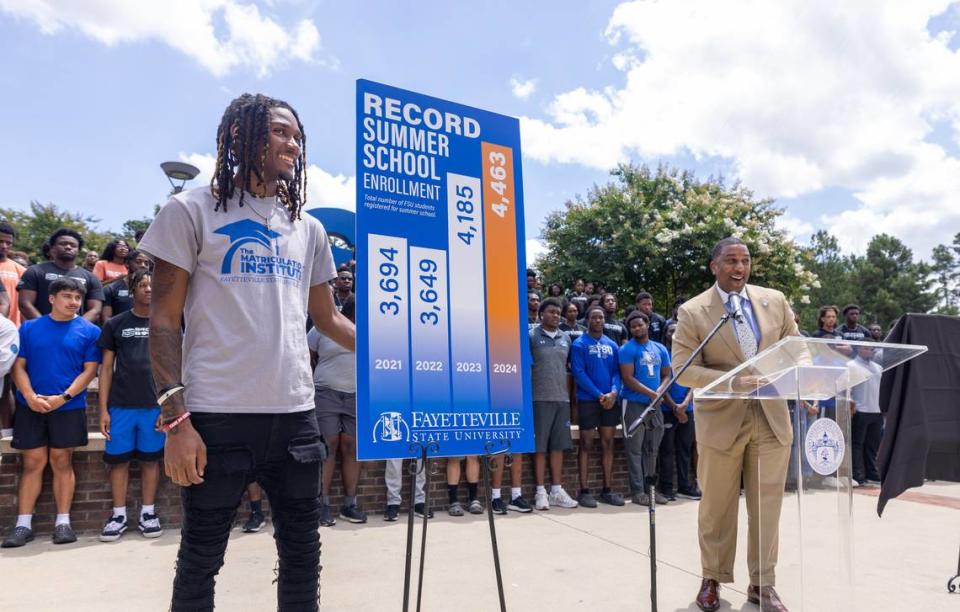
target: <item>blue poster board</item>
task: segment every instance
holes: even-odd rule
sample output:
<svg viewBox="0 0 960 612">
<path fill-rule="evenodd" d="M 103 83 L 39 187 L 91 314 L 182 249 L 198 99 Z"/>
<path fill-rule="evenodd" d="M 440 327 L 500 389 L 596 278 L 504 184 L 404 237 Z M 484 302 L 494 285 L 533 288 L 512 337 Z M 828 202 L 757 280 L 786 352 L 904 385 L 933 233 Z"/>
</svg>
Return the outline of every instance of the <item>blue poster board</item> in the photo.
<svg viewBox="0 0 960 612">
<path fill-rule="evenodd" d="M 365 460 L 419 456 L 410 445 L 437 442 L 440 456 L 476 455 L 509 447 L 512 452 L 534 451 L 529 370 L 530 363 L 525 301 L 526 282 L 519 123 L 517 119 L 365 80 L 357 80 L 357 412 L 358 459 Z"/>
</svg>

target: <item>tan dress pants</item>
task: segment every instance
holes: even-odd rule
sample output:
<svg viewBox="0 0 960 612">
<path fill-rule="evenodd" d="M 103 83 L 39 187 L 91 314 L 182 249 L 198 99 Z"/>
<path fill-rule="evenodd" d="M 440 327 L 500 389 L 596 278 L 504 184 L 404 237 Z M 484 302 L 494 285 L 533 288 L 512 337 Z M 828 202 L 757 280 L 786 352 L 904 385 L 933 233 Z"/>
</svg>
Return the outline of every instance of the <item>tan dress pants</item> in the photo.
<svg viewBox="0 0 960 612">
<path fill-rule="evenodd" d="M 724 583 L 734 581 L 733 570 L 736 550 L 741 472 L 746 496 L 748 517 L 748 565 L 751 585 L 774 586 L 779 540 L 779 524 L 790 446 L 782 445 L 771 429 L 758 401 L 751 400 L 734 443 L 729 449 L 720 450 L 698 443 L 699 460 L 697 471 L 703 495 L 699 507 L 699 540 L 703 576 Z"/>
</svg>

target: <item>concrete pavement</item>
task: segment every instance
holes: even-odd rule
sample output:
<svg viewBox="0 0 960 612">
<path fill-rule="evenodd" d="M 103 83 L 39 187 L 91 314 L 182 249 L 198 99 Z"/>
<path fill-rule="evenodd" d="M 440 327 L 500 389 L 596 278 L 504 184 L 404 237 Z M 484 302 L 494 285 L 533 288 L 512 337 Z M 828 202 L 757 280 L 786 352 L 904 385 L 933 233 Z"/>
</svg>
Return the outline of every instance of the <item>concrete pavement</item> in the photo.
<svg viewBox="0 0 960 612">
<path fill-rule="evenodd" d="M 647 509 L 629 504 L 623 508 L 574 509 L 511 515 L 496 518 L 508 610 L 650 610 Z M 853 495 L 852 518 L 855 545 L 853 610 L 960 610 L 960 594 L 947 594 L 946 580 L 955 573 L 960 542 L 960 484 L 928 483 L 910 500 L 893 500 L 882 519 L 876 516 L 876 498 L 866 489 Z M 72 546 L 53 546 L 45 536 L 21 549 L 0 551 L 0 600 L 4 612 L 57 610 L 142 612 L 167 610 L 178 537 L 174 531 L 149 542 L 130 530 L 119 543 L 101 544 L 91 533 Z M 401 610 L 406 522 L 384 523 L 380 515 L 371 515 L 368 525 L 355 526 L 342 522 L 323 531 L 322 605 L 325 610 L 374 612 Z M 486 515 L 452 518 L 442 512 L 429 524 L 423 611 L 494 611 L 499 610 Z M 836 495 L 818 492 L 804 496 L 808 509 L 803 538 L 805 557 L 800 563 L 794 495 L 785 500 L 777 590 L 793 610 L 827 610 L 836 599 L 830 595 L 842 576 L 835 537 Z M 692 601 L 700 581 L 696 526 L 697 502 L 680 500 L 657 510 L 659 610 L 697 610 Z M 218 584 L 218 610 L 263 611 L 275 609 L 274 563 L 275 550 L 269 530 L 251 536 L 234 531 Z M 746 601 L 745 513 L 741 507 L 740 543 L 735 583 L 722 588 L 723 609 L 758 610 Z M 802 599 L 795 587 L 801 567 L 814 592 Z M 415 532 L 415 567 L 420 533 L 419 522 Z"/>
</svg>

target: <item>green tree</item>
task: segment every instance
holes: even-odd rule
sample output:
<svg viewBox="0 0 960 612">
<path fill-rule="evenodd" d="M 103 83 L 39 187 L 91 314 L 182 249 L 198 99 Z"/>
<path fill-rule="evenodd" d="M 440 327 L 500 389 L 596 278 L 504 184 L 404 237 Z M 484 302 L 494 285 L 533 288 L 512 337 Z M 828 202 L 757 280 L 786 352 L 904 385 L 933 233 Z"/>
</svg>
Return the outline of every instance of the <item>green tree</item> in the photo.
<svg viewBox="0 0 960 612">
<path fill-rule="evenodd" d="M 138 232 L 147 230 L 152 222 L 152 219 L 144 218 L 140 219 L 132 219 L 125 222 L 122 227 L 124 235 L 134 237 Z"/>
<path fill-rule="evenodd" d="M 942 244 L 934 247 L 932 254 L 931 271 L 936 283 L 936 292 L 938 299 L 938 313 L 956 315 L 960 310 L 957 306 L 957 281 L 960 276 L 960 261 L 952 248 Z"/>
<path fill-rule="evenodd" d="M 842 308 L 845 304 L 857 302 L 858 289 L 855 277 L 856 257 L 842 254 L 837 238 L 825 230 L 819 230 L 812 236 L 809 250 L 810 260 L 807 267 L 818 277 L 812 283 L 809 300 L 809 306 L 801 309 L 801 328 L 812 331 L 818 327 L 817 312 L 820 306 L 834 304 Z"/>
<path fill-rule="evenodd" d="M 153 215 L 149 217 L 145 217 L 138 219 L 132 219 L 125 221 L 122 227 L 124 236 L 135 237 L 138 232 L 147 230 L 161 207 L 161 204 L 154 204 Z"/>
<path fill-rule="evenodd" d="M 938 298 L 932 288 L 931 267 L 923 262 L 913 262 L 913 252 L 898 239 L 886 234 L 878 234 L 871 239 L 864 257 L 857 259 L 855 277 L 860 298 L 859 303 L 866 317 L 860 317 L 868 321 L 876 320 L 885 326 L 904 313 L 925 313 L 936 307 Z"/>
<path fill-rule="evenodd" d="M 618 294 L 621 304 L 630 304 L 639 290 L 651 291 L 660 310 L 666 310 L 678 295 L 692 296 L 709 286 L 714 280 L 708 268 L 709 250 L 718 240 L 731 235 L 743 238 L 754 256 L 752 281 L 781 289 L 791 300 L 804 301 L 817 278 L 805 268 L 811 257 L 776 228 L 775 221 L 784 212 L 767 199 L 755 199 L 752 192 L 740 184 L 728 186 L 720 179 L 697 180 L 692 173 L 661 166 L 654 171 L 646 166 L 621 165 L 611 173 L 616 181 L 601 187 L 594 187 L 586 199 L 567 202 L 565 209 L 548 215 L 542 235 L 548 250 L 537 262 L 545 282 L 560 282 L 569 287 L 578 276 L 600 283 Z"/>
<path fill-rule="evenodd" d="M 116 237 L 113 233 L 96 230 L 95 225 L 101 220 L 88 215 L 62 210 L 52 203 L 44 204 L 31 200 L 29 212 L 11 209 L 0 208 L 0 217 L 12 225 L 17 232 L 15 250 L 25 251 L 32 262 L 37 262 L 43 259 L 41 247 L 44 241 L 56 230 L 64 227 L 76 230 L 84 237 L 85 247 L 99 251 L 110 241 Z"/>
</svg>

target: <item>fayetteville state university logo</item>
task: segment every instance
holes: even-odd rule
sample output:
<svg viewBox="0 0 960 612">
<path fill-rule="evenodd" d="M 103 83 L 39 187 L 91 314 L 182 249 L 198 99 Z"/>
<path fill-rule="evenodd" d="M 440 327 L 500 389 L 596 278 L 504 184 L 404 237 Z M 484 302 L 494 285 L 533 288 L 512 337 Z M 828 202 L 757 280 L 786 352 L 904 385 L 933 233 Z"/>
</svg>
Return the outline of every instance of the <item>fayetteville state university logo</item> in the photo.
<svg viewBox="0 0 960 612">
<path fill-rule="evenodd" d="M 829 418 L 820 418 L 812 424 L 805 437 L 804 447 L 807 460 L 814 471 L 822 475 L 831 475 L 837 470 L 843 459 L 845 451 L 845 443 L 843 434 L 838 424 Z"/>
<path fill-rule="evenodd" d="M 226 236 L 231 242 L 223 257 L 220 273 L 222 281 L 237 282 L 291 282 L 300 283 L 303 275 L 303 262 L 280 256 L 280 248 L 276 240 L 281 235 L 261 224 L 249 219 L 245 219 L 217 228 L 213 233 Z"/>
<path fill-rule="evenodd" d="M 383 412 L 374 423 L 373 432 L 373 443 L 377 443 L 378 441 L 389 442 L 409 441 L 410 435 L 410 428 L 399 412 Z"/>
</svg>

